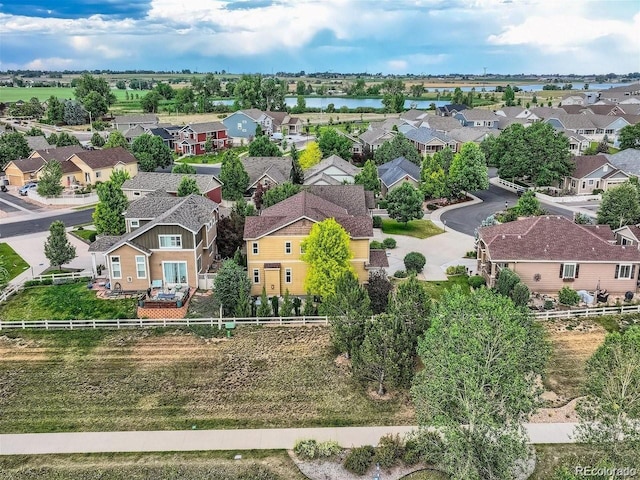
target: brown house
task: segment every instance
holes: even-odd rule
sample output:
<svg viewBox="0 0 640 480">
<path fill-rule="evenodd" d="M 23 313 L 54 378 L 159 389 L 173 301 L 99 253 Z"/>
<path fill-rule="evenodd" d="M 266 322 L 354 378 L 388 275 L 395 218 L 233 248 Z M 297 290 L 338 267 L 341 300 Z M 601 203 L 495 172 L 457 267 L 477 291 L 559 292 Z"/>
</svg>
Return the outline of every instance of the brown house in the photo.
<svg viewBox="0 0 640 480">
<path fill-rule="evenodd" d="M 612 231 L 608 225 L 579 225 L 564 217 L 550 216 L 528 218 L 499 225 L 482 227 L 478 231 L 477 254 L 479 273 L 485 277 L 489 286 L 494 287 L 498 272 L 504 267 L 513 270 L 532 291 L 544 293 L 556 293 L 565 285 L 577 290 L 595 291 L 598 287 L 615 295 L 624 295 L 626 291 L 636 292 L 640 267 L 640 251 L 634 246 L 617 245 Z"/>
<path fill-rule="evenodd" d="M 152 286 L 173 287 L 177 285 L 187 285 L 197 289 L 199 274 L 206 273 L 214 260 L 217 252 L 215 240 L 217 233 L 218 205 L 206 197 L 195 195 L 184 197 L 175 197 L 163 192 L 154 192 L 130 204 L 125 214 L 127 232 L 123 235 L 99 237 L 88 249 L 93 254 L 94 270 L 99 262 L 106 267 L 112 287 L 117 283 L 125 290 L 145 290 Z M 96 259 L 96 254 L 101 254 L 102 259 Z"/>
<path fill-rule="evenodd" d="M 605 191 L 628 180 L 630 176 L 613 166 L 604 155 L 590 155 L 586 156 L 575 156 L 572 160 L 575 165 L 574 171 L 571 175 L 564 178 L 561 187 L 579 195 L 584 194 L 592 194 L 594 190 L 601 190 Z"/>
</svg>

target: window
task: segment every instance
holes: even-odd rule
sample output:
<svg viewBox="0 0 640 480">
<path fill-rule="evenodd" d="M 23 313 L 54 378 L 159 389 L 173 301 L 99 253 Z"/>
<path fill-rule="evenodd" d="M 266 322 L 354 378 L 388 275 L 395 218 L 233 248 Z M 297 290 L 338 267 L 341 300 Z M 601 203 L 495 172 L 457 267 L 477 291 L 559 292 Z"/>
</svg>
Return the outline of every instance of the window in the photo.
<svg viewBox="0 0 640 480">
<path fill-rule="evenodd" d="M 291 254 L 292 252 L 292 247 L 291 242 L 285 242 L 285 253 L 287 254 Z"/>
<path fill-rule="evenodd" d="M 122 278 L 122 274 L 120 261 L 120 257 L 118 256 L 111 256 L 111 277 L 115 279 L 119 279 Z"/>
<path fill-rule="evenodd" d="M 260 273 L 258 269 L 253 269 L 253 283 L 255 284 L 259 284 L 260 282 Z"/>
<path fill-rule="evenodd" d="M 197 258 L 197 271 L 200 272 L 202 268 L 202 257 L 200 254 Z"/>
<path fill-rule="evenodd" d="M 137 256 L 135 257 L 136 265 L 137 278 L 142 279 L 146 278 L 147 274 L 146 273 L 146 261 L 145 256 Z"/>
<path fill-rule="evenodd" d="M 594 185 L 594 181 L 595 180 L 591 179 L 589 181 L 588 179 L 588 183 L 590 186 Z"/>
<path fill-rule="evenodd" d="M 138 228 L 139 226 L 139 219 L 131 219 L 130 222 L 130 226 L 133 227 Z"/>
<path fill-rule="evenodd" d="M 292 271 L 290 268 L 286 268 L 288 269 L 285 269 L 285 283 L 289 284 L 292 283 Z"/>
<path fill-rule="evenodd" d="M 616 265 L 616 273 L 615 278 L 620 279 L 630 279 L 634 277 L 635 270 L 635 266 L 628 264 L 622 265 Z"/>
<path fill-rule="evenodd" d="M 578 269 L 576 264 L 574 263 L 566 263 L 561 266 L 561 277 L 564 279 L 570 279 L 577 278 L 577 273 Z"/>
<path fill-rule="evenodd" d="M 86 172 L 85 173 L 85 182 L 89 183 L 91 182 L 91 178 L 90 173 Z"/>
<path fill-rule="evenodd" d="M 159 235 L 159 244 L 160 248 L 181 248 L 181 235 Z"/>
<path fill-rule="evenodd" d="M 628 239 L 623 237 L 621 241 L 621 245 L 632 245 L 633 243 L 632 241 Z"/>
<path fill-rule="evenodd" d="M 139 192 L 133 192 L 133 195 L 135 196 L 139 196 L 142 194 Z"/>
<path fill-rule="evenodd" d="M 100 171 L 96 171 L 95 173 L 95 177 L 97 178 L 101 178 L 102 174 L 101 176 L 102 172 Z"/>
<path fill-rule="evenodd" d="M 187 284 L 187 262 L 163 262 L 163 269 L 164 279 L 165 283 L 174 284 Z"/>
<path fill-rule="evenodd" d="M 573 180 L 571 182 L 571 187 L 574 188 L 576 187 L 576 182 L 577 181 Z"/>
<path fill-rule="evenodd" d="M 257 242 L 253 242 L 252 245 L 252 252 L 254 255 L 258 255 L 259 250 L 258 249 L 258 244 Z"/>
</svg>

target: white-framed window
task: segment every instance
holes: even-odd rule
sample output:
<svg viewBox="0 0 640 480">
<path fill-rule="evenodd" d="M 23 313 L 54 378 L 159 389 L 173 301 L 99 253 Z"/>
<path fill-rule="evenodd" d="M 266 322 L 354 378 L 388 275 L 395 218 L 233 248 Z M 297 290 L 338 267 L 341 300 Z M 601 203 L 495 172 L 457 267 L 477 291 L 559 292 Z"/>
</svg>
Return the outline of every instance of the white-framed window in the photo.
<svg viewBox="0 0 640 480">
<path fill-rule="evenodd" d="M 147 277 L 146 268 L 146 260 L 145 256 L 135 256 L 136 268 L 136 274 L 138 279 L 143 279 Z"/>
<path fill-rule="evenodd" d="M 170 284 L 187 284 L 188 279 L 187 274 L 187 262 L 181 262 L 163 262 L 163 270 L 164 282 Z"/>
<path fill-rule="evenodd" d="M 202 255 L 199 255 L 197 258 L 197 263 L 196 261 L 197 268 L 197 272 L 200 272 L 202 268 Z"/>
<path fill-rule="evenodd" d="M 616 266 L 616 274 L 615 278 L 620 279 L 630 279 L 634 277 L 635 269 L 634 265 L 628 264 L 622 264 Z"/>
<path fill-rule="evenodd" d="M 110 257 L 111 261 L 111 278 L 116 279 L 121 279 L 122 277 L 122 273 L 120 260 L 120 256 L 112 256 Z"/>
<path fill-rule="evenodd" d="M 574 263 L 565 263 L 562 267 L 562 278 L 565 279 L 572 279 L 577 277 L 577 265 Z"/>
<path fill-rule="evenodd" d="M 168 249 L 173 248 L 182 248 L 181 235 L 159 235 L 159 247 Z"/>
<path fill-rule="evenodd" d="M 628 239 L 623 237 L 621 240 L 621 245 L 632 245 L 633 243 L 632 241 Z"/>
<path fill-rule="evenodd" d="M 259 251 L 258 246 L 258 242 L 253 242 L 252 245 L 252 251 L 253 255 L 258 255 Z"/>
<path fill-rule="evenodd" d="M 590 186 L 594 185 L 594 181 L 593 179 L 589 179 L 588 182 L 588 183 Z"/>
<path fill-rule="evenodd" d="M 100 171 L 96 171 L 95 173 L 95 177 L 97 178 L 101 178 L 102 174 L 102 172 Z"/>
<path fill-rule="evenodd" d="M 285 271 L 285 283 L 290 284 L 292 283 L 292 271 L 290 268 L 286 268 Z"/>
<path fill-rule="evenodd" d="M 253 269 L 253 283 L 255 284 L 259 284 L 260 282 L 260 273 L 259 269 Z"/>
<path fill-rule="evenodd" d="M 133 227 L 138 228 L 140 226 L 139 223 L 139 219 L 131 219 L 130 222 L 130 226 Z"/>
<path fill-rule="evenodd" d="M 285 242 L 285 254 L 291 254 L 292 252 L 292 244 L 290 241 L 286 241 L 288 242 Z"/>
</svg>

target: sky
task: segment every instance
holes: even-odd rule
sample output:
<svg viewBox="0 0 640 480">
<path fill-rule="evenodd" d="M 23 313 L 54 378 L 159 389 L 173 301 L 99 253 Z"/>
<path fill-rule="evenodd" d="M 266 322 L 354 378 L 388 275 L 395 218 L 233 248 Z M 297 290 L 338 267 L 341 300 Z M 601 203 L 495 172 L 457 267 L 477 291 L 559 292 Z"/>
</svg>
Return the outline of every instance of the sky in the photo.
<svg viewBox="0 0 640 480">
<path fill-rule="evenodd" d="M 321 71 L 396 74 L 442 74 L 455 73 L 550 74 L 626 73 L 640 71 L 640 0 L 5 0 L 0 0 L 0 69 L 83 70 L 103 69 L 188 70 L 194 72 L 225 71 L 235 73 L 317 72 Z"/>
</svg>

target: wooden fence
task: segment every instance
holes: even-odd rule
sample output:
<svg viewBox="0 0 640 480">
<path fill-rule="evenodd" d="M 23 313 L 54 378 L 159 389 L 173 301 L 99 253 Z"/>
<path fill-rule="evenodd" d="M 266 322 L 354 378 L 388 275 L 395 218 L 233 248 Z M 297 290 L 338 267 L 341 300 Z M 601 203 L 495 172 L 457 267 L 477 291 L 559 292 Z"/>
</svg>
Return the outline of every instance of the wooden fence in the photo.
<svg viewBox="0 0 640 480">
<path fill-rule="evenodd" d="M 555 310 L 543 311 L 534 313 L 535 318 L 539 320 L 545 320 L 573 318 L 596 316 L 601 316 L 625 314 L 640 313 L 640 305 L 626 305 L 624 306 L 613 306 L 597 307 L 581 309 L 559 311 Z"/>
<path fill-rule="evenodd" d="M 222 317 L 173 319 L 120 319 L 98 320 L 74 320 L 0 321 L 0 330 L 7 329 L 44 329 L 48 330 L 59 329 L 122 329 L 168 327 L 204 325 L 214 327 L 225 328 L 227 324 L 233 324 L 234 327 L 242 325 L 295 326 L 328 325 L 328 316 L 300 316 L 298 317 L 267 317 L 245 318 L 226 318 Z"/>
</svg>

